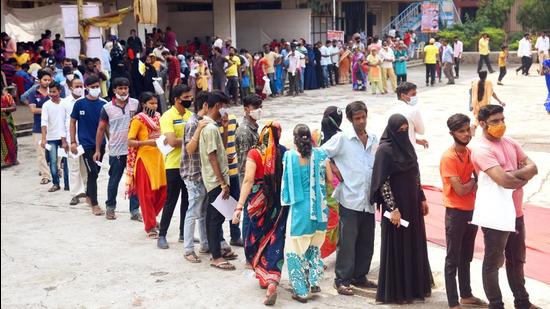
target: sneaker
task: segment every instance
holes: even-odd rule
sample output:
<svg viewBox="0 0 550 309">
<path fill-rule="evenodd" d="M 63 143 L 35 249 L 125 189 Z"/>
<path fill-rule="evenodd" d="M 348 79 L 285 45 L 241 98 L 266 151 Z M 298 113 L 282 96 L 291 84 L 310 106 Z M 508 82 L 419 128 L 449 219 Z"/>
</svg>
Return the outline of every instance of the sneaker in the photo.
<svg viewBox="0 0 550 309">
<path fill-rule="evenodd" d="M 168 243 L 165 236 L 160 236 L 157 241 L 157 247 L 161 249 L 168 249 L 169 247 Z"/>
<path fill-rule="evenodd" d="M 131 215 L 131 218 L 130 219 L 134 221 L 143 222 L 143 219 L 141 214 L 140 213 L 136 213 L 136 214 Z"/>
<path fill-rule="evenodd" d="M 115 210 L 113 209 L 107 208 L 106 213 L 105 215 L 107 220 L 115 220 L 117 218 L 115 214 Z"/>
<path fill-rule="evenodd" d="M 79 200 L 76 196 L 72 198 L 69 204 L 73 206 L 78 204 L 79 202 Z"/>
<path fill-rule="evenodd" d="M 498 80 L 497 85 L 503 85 L 503 83 L 499 81 Z"/>
</svg>

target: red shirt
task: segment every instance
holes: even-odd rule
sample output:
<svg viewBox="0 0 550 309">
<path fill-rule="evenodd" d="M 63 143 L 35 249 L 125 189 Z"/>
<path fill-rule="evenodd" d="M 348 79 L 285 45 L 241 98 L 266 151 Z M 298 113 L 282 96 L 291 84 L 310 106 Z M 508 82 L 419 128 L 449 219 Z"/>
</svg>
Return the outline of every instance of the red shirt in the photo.
<svg viewBox="0 0 550 309">
<path fill-rule="evenodd" d="M 404 36 L 404 40 L 403 40 L 405 45 L 408 47 L 411 43 L 411 37 L 410 33 L 406 33 Z"/>
<path fill-rule="evenodd" d="M 41 41 L 43 47 L 45 51 L 51 51 L 49 50 L 53 47 L 53 43 L 51 39 L 47 38 L 46 38 L 42 40 L 42 43 Z"/>
<path fill-rule="evenodd" d="M 168 61 L 168 72 L 169 80 L 170 84 L 174 84 L 172 83 L 180 79 L 180 64 L 178 59 L 174 56 L 172 56 Z"/>
</svg>

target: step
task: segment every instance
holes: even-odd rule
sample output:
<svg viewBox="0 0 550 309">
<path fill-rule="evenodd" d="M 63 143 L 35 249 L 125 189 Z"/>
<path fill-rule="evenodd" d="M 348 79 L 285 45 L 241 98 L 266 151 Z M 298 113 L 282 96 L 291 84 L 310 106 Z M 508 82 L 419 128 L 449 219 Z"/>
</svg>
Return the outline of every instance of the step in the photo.
<svg viewBox="0 0 550 309">
<path fill-rule="evenodd" d="M 28 122 L 24 123 L 16 124 L 16 136 L 19 137 L 28 136 L 32 135 L 33 123 L 34 122 Z"/>
</svg>

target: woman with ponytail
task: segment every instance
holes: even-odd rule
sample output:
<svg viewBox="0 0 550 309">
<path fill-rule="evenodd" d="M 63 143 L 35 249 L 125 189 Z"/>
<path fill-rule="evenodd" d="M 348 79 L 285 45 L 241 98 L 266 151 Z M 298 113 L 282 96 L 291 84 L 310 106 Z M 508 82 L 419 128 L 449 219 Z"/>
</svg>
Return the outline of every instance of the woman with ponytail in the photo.
<svg viewBox="0 0 550 309">
<path fill-rule="evenodd" d="M 479 80 L 473 82 L 471 88 L 472 104 L 471 104 L 474 117 L 474 122 L 472 125 L 472 133 L 474 133 L 477 126 L 477 116 L 480 109 L 482 107 L 490 104 L 490 98 L 493 97 L 504 107 L 505 103 L 499 99 L 493 89 L 492 82 L 487 80 L 488 71 L 478 71 Z"/>
<path fill-rule="evenodd" d="M 321 257 L 320 248 L 325 239 L 328 217 L 328 209 L 326 201 L 326 183 L 332 183 L 332 174 L 326 152 L 319 148 L 314 148 L 311 133 L 308 127 L 302 123 L 294 128 L 294 143 L 297 149 L 288 151 L 283 156 L 283 172 L 281 188 L 281 199 L 283 206 L 289 206 L 288 213 L 285 246 L 284 250 L 289 274 L 289 278 L 293 291 L 292 298 L 303 303 L 307 302 L 308 294 L 320 292 L 319 284 L 324 268 Z"/>
</svg>

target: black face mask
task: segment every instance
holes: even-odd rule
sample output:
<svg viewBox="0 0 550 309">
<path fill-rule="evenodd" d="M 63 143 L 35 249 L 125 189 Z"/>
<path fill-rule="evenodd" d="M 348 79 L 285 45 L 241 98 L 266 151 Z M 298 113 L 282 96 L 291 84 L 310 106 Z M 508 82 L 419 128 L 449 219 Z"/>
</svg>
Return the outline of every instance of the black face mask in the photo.
<svg viewBox="0 0 550 309">
<path fill-rule="evenodd" d="M 181 104 L 187 109 L 190 108 L 193 102 L 192 100 L 181 100 Z"/>
<path fill-rule="evenodd" d="M 469 141 L 465 143 L 461 141 L 453 135 L 453 138 L 455 142 L 456 143 L 463 146 L 467 146 L 469 143 Z"/>
<path fill-rule="evenodd" d="M 147 107 L 145 107 L 143 111 L 145 113 L 149 116 L 152 117 L 155 115 L 156 111 L 156 110 L 151 109 Z"/>
</svg>

